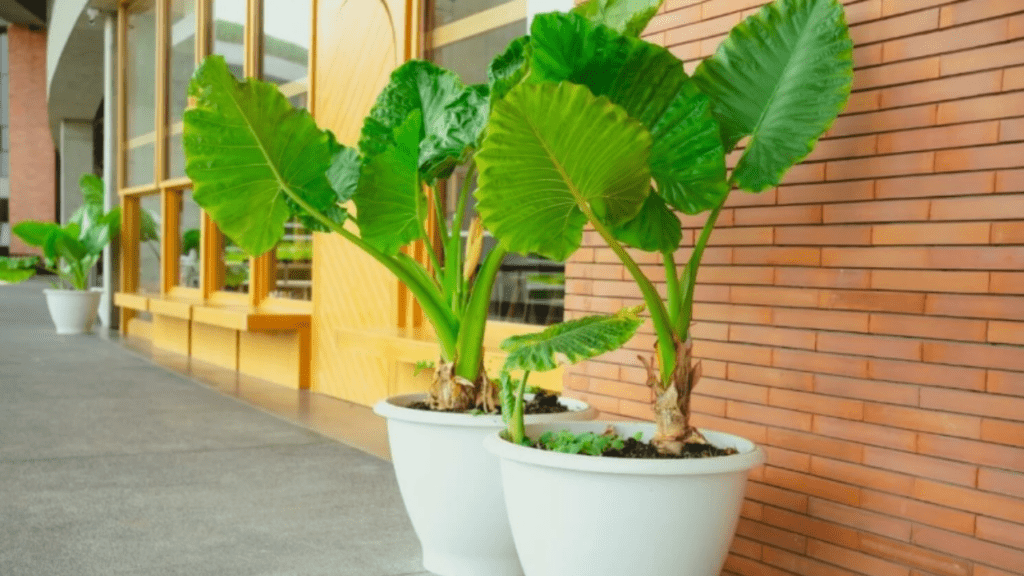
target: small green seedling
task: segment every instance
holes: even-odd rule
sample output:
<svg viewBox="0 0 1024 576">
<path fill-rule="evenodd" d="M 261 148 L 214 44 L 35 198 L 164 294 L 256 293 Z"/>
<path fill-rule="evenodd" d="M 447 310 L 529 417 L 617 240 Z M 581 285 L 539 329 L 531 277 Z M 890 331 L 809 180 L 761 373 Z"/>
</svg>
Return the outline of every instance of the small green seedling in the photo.
<svg viewBox="0 0 1024 576">
<path fill-rule="evenodd" d="M 509 353 L 499 378 L 503 419 L 507 425 L 506 437 L 517 445 L 527 443 L 524 427 L 524 397 L 530 372 L 551 370 L 560 365 L 576 363 L 619 348 L 629 340 L 644 321 L 639 316 L 643 306 L 633 308 L 627 308 L 612 316 L 590 316 L 553 325 L 538 333 L 511 337 L 502 342 L 501 348 Z M 514 371 L 521 371 L 521 379 L 514 379 L 510 373 Z"/>
</svg>

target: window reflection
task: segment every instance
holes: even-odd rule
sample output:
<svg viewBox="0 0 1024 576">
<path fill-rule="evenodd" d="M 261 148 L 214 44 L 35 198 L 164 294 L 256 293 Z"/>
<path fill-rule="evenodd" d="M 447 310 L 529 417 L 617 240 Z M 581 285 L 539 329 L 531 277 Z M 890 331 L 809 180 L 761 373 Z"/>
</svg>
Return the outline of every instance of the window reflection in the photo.
<svg viewBox="0 0 1024 576">
<path fill-rule="evenodd" d="M 195 67 L 196 14 L 195 7 L 195 0 L 172 0 L 170 6 L 169 54 L 168 67 L 168 107 L 167 130 L 168 178 L 185 177 L 184 154 L 182 146 L 182 116 L 188 105 L 188 84 Z"/>
<path fill-rule="evenodd" d="M 155 134 L 156 130 L 155 95 L 156 73 L 156 20 L 155 1 L 143 0 L 132 4 L 127 10 L 126 42 L 131 48 L 126 51 L 125 63 L 126 146 L 126 182 L 129 187 L 152 183 L 154 179 Z"/>
<path fill-rule="evenodd" d="M 161 290 L 160 278 L 161 218 L 161 208 L 160 193 L 142 196 L 139 200 L 139 245 L 138 249 L 139 267 L 139 273 L 138 292 L 146 294 L 159 294 Z"/>
<path fill-rule="evenodd" d="M 177 285 L 190 288 L 198 288 L 200 283 L 201 243 L 200 228 L 201 224 L 201 212 L 199 207 L 193 199 L 191 190 L 183 190 L 181 194 L 181 198 L 178 222 L 178 239 L 179 257 Z"/>
</svg>

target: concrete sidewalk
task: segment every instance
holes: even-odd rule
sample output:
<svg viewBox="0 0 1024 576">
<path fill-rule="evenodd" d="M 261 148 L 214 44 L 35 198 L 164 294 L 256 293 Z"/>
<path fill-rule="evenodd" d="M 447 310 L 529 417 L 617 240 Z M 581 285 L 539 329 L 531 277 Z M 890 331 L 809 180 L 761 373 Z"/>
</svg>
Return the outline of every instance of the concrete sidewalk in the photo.
<svg viewBox="0 0 1024 576">
<path fill-rule="evenodd" d="M 0 574 L 6 576 L 105 575 L 335 575 L 372 576 L 423 575 L 419 547 L 404 510 L 390 464 L 262 412 L 162 368 L 97 335 L 56 336 L 40 291 L 47 283 L 36 280 L 17 286 L 0 286 Z"/>
</svg>

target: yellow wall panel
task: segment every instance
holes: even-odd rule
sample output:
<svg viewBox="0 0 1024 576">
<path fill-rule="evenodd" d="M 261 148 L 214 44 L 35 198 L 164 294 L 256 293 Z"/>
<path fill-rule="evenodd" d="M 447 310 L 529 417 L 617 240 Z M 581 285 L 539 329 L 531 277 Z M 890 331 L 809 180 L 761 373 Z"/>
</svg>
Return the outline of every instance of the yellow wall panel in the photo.
<svg viewBox="0 0 1024 576">
<path fill-rule="evenodd" d="M 192 327 L 191 354 L 195 359 L 229 369 L 238 370 L 238 331 L 216 326 L 193 322 Z"/>
<path fill-rule="evenodd" d="M 131 316 L 125 324 L 125 333 L 129 336 L 147 340 L 151 340 L 152 336 L 152 322 L 133 316 Z"/>
<path fill-rule="evenodd" d="M 308 357 L 304 357 L 302 351 L 304 331 L 239 332 L 239 350 L 238 354 L 239 372 L 292 388 L 308 387 L 308 378 L 303 377 L 303 360 L 308 365 Z M 308 366 L 304 368 L 308 375 Z"/>
<path fill-rule="evenodd" d="M 363 338 L 340 339 L 338 329 L 375 332 L 395 325 L 397 313 L 397 280 L 375 261 L 336 235 L 314 234 L 312 344 L 312 390 L 367 405 L 388 395 L 388 369 L 381 348 L 366 345 Z"/>
<path fill-rule="evenodd" d="M 157 348 L 188 356 L 190 348 L 190 326 L 188 321 L 173 317 L 154 314 L 152 328 L 152 345 Z"/>
</svg>

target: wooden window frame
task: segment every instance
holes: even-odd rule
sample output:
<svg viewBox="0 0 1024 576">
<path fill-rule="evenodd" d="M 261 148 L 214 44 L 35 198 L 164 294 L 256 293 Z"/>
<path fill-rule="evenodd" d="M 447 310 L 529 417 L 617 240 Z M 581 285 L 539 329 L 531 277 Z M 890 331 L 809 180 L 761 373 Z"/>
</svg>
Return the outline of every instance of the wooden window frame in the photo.
<svg viewBox="0 0 1024 576">
<path fill-rule="evenodd" d="M 167 135 L 177 130 L 180 123 L 169 118 L 170 0 L 155 0 L 156 22 L 155 93 L 154 130 L 129 141 L 128 136 L 127 24 L 132 1 L 119 3 L 117 26 L 117 150 L 116 185 L 123 203 L 121 245 L 121 285 L 117 297 L 123 331 L 138 311 L 149 310 L 152 300 L 188 301 L 200 306 L 236 310 L 245 309 L 247 319 L 240 325 L 251 325 L 262 309 L 278 315 L 283 313 L 299 315 L 312 313 L 312 301 L 270 297 L 273 266 L 273 253 L 250 259 L 249 290 L 244 293 L 224 291 L 216 282 L 223 277 L 224 263 L 220 248 L 223 235 L 206 212 L 201 210 L 200 241 L 200 284 L 199 289 L 177 286 L 179 239 L 177 235 L 181 192 L 192 185 L 187 177 L 168 178 L 168 157 Z M 160 294 L 138 294 L 140 197 L 155 193 L 161 194 L 161 265 Z M 261 62 L 263 0 L 247 0 L 243 45 L 243 70 L 247 77 L 259 77 Z M 142 140 L 154 146 L 154 168 L 153 183 L 127 187 L 128 151 Z M 195 12 L 196 24 L 194 54 L 197 67 L 213 48 L 213 0 L 197 0 Z M 314 83 L 317 0 L 311 0 L 311 45 L 305 89 L 309 94 L 309 108 L 312 113 Z"/>
</svg>

